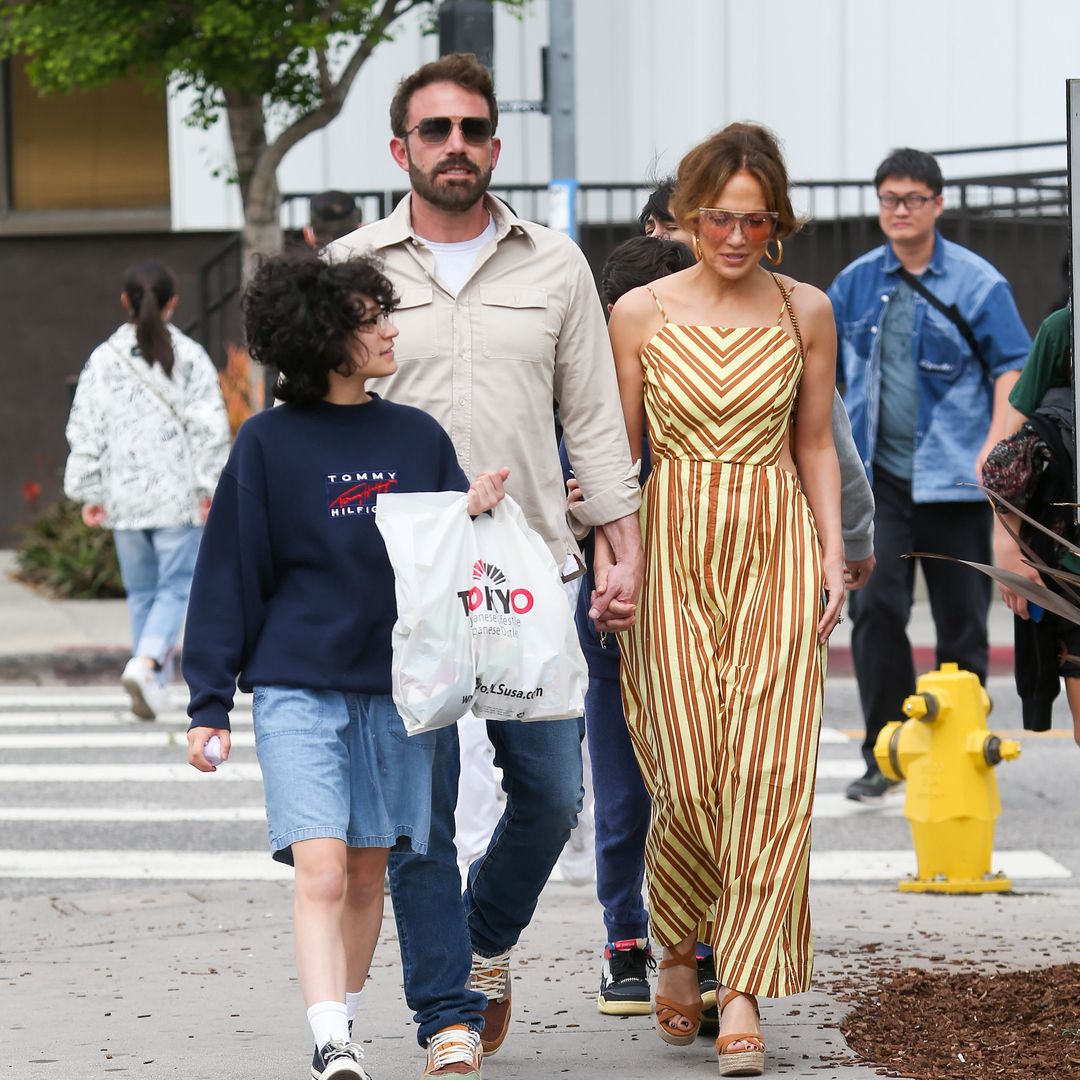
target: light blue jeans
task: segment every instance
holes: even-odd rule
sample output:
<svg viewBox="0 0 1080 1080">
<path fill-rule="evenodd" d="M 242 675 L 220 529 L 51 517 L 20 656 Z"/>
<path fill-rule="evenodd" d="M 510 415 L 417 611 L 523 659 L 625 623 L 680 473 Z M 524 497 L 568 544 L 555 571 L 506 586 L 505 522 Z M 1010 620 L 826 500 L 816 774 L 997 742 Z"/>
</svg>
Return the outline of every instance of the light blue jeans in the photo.
<svg viewBox="0 0 1080 1080">
<path fill-rule="evenodd" d="M 184 618 L 202 532 L 202 526 L 180 526 L 167 528 L 136 530 L 114 530 L 114 538 L 126 593 L 132 632 L 132 655 L 152 658 L 160 665 L 166 677 Z"/>
</svg>

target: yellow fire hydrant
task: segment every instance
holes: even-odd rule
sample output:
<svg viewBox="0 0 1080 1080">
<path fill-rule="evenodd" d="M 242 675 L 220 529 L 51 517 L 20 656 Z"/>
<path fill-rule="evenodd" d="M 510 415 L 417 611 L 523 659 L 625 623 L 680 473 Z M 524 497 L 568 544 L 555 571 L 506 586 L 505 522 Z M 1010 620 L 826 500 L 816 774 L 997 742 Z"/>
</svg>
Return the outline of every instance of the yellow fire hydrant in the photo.
<svg viewBox="0 0 1080 1080">
<path fill-rule="evenodd" d="M 986 730 L 991 701 L 975 674 L 960 670 L 956 663 L 942 663 L 941 668 L 918 678 L 917 693 L 906 698 L 901 709 L 908 719 L 887 724 L 876 741 L 874 753 L 881 772 L 892 781 L 907 780 L 904 814 L 910 821 L 917 860 L 917 877 L 899 882 L 901 892 L 963 893 L 1010 892 L 1012 884 L 1004 875 L 990 873 L 995 820 L 1001 809 L 994 768 L 1001 760 L 1015 760 L 1021 751 L 1016 740 L 1003 739 Z"/>
</svg>

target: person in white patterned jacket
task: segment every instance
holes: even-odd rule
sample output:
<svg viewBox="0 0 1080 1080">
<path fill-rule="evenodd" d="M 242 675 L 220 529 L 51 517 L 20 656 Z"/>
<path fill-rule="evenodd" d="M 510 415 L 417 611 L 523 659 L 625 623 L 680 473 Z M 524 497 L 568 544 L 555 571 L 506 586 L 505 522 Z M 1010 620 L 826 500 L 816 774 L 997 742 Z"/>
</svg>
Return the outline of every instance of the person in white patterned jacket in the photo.
<svg viewBox="0 0 1080 1080">
<path fill-rule="evenodd" d="M 66 430 L 70 450 L 64 477 L 65 495 L 83 504 L 82 517 L 87 526 L 112 528 L 131 619 L 133 650 L 121 678 L 136 716 L 150 720 L 169 706 L 168 687 L 174 651 L 183 621 L 201 534 L 211 496 L 229 452 L 230 430 L 216 371 L 204 348 L 168 323 L 178 301 L 172 274 L 161 264 L 149 262 L 128 268 L 120 298 L 129 320 L 93 351 L 80 376 Z"/>
</svg>

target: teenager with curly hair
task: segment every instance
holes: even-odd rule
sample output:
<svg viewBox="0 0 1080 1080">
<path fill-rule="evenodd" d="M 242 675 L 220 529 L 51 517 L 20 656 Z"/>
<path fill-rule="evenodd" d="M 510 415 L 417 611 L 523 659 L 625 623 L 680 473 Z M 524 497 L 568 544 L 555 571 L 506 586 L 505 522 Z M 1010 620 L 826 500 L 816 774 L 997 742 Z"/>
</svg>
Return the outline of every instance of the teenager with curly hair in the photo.
<svg viewBox="0 0 1080 1080">
<path fill-rule="evenodd" d="M 389 850 L 427 850 L 434 733 L 407 736 L 391 697 L 391 631 L 396 618 L 393 570 L 373 516 L 379 492 L 468 491 L 469 513 L 479 514 L 500 502 L 508 470 L 480 473 L 471 486 L 459 466 L 450 439 L 434 419 L 417 409 L 385 401 L 365 389 L 366 380 L 394 372 L 394 288 L 369 257 L 328 264 L 308 250 L 270 258 L 258 270 L 244 298 L 245 325 L 251 356 L 281 372 L 274 392 L 286 404 L 257 414 L 242 426 L 218 486 L 195 572 L 183 665 L 190 688 L 189 762 L 200 771 L 215 771 L 206 743 L 217 735 L 226 760 L 235 685 L 253 694 L 256 747 L 264 784 L 272 857 L 295 867 L 294 929 L 299 980 L 316 1046 L 311 1075 L 319 1080 L 367 1080 L 351 1021 L 377 942 L 383 907 L 383 882 Z"/>
</svg>

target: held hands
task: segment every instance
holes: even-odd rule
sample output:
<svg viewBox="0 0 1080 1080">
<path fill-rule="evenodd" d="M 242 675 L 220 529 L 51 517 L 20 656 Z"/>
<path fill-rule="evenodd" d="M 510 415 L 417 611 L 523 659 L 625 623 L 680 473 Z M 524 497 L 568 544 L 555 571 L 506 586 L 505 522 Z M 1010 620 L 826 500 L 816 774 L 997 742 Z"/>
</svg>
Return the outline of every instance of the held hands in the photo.
<svg viewBox="0 0 1080 1080">
<path fill-rule="evenodd" d="M 188 762 L 196 769 L 203 772 L 215 772 L 217 767 L 205 758 L 205 750 L 207 742 L 214 736 L 218 736 L 221 746 L 221 764 L 228 760 L 231 746 L 231 738 L 230 731 L 223 729 L 214 729 L 206 727 L 195 727 L 188 730 L 187 734 L 188 746 Z"/>
<path fill-rule="evenodd" d="M 608 544 L 598 542 L 595 549 L 594 564 L 595 587 L 591 595 L 588 615 L 599 632 L 616 632 L 628 629 L 636 622 L 637 598 L 643 574 L 643 555 L 639 548 L 633 559 L 618 563 L 613 562 Z"/>
<path fill-rule="evenodd" d="M 81 513 L 82 521 L 89 527 L 99 527 L 104 525 L 105 519 L 105 511 L 104 506 L 97 504 L 88 504 L 82 506 Z"/>
<path fill-rule="evenodd" d="M 576 504 L 584 501 L 584 495 L 576 478 L 571 477 L 567 482 L 567 504 L 568 508 Z"/>
<path fill-rule="evenodd" d="M 825 582 L 826 606 L 817 628 L 819 644 L 825 644 L 839 621 L 845 597 L 845 570 L 843 561 L 838 559 L 834 562 L 827 562 L 825 568 Z"/>
<path fill-rule="evenodd" d="M 467 512 L 473 517 L 492 509 L 505 497 L 504 484 L 509 475 L 510 471 L 508 467 L 504 467 L 495 472 L 480 472 L 468 490 Z"/>
</svg>

